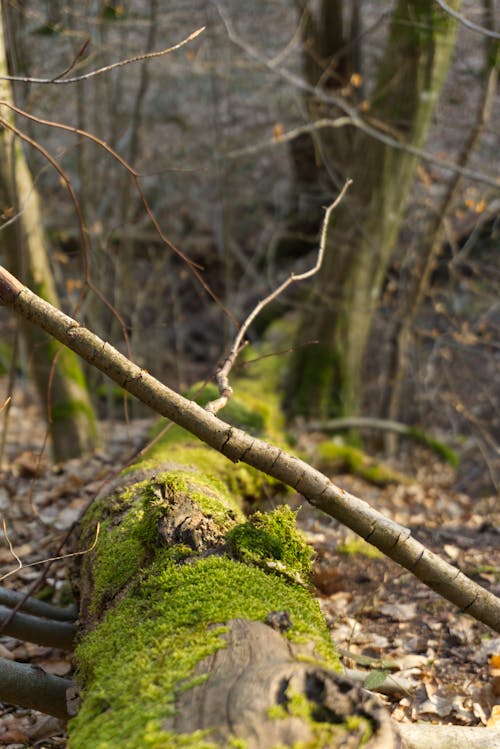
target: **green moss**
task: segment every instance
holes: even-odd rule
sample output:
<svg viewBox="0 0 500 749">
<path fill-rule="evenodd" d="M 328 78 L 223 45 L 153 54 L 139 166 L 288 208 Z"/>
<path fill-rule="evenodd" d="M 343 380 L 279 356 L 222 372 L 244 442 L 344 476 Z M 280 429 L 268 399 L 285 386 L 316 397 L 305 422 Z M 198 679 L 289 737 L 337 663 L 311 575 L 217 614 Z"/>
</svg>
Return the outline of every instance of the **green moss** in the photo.
<svg viewBox="0 0 500 749">
<path fill-rule="evenodd" d="M 368 718 L 360 715 L 349 716 L 341 723 L 328 707 L 323 707 L 309 700 L 302 694 L 287 689 L 284 696 L 284 704 L 272 707 L 268 712 L 268 717 L 278 720 L 288 719 L 292 715 L 306 721 L 310 726 L 313 738 L 308 742 L 295 742 L 292 749 L 322 749 L 323 747 L 343 745 L 343 737 L 350 736 L 350 746 L 352 741 L 352 733 L 358 734 L 358 741 L 357 746 L 362 746 L 367 743 L 373 734 L 373 727 Z"/>
<path fill-rule="evenodd" d="M 146 497 L 147 509 L 156 510 L 156 516 L 149 511 L 149 517 L 153 517 L 155 524 L 161 515 L 165 514 L 170 500 L 183 494 L 188 494 L 191 501 L 197 504 L 202 512 L 208 517 L 213 519 L 222 529 L 227 530 L 228 522 L 232 523 L 241 520 L 243 516 L 236 500 L 227 489 L 223 482 L 212 476 L 194 474 L 187 470 L 180 469 L 176 471 L 160 473 L 156 476 L 153 483 L 148 482 L 146 488 Z"/>
<path fill-rule="evenodd" d="M 369 558 L 383 558 L 384 554 L 372 545 L 360 538 L 355 538 L 337 547 L 337 551 L 343 554 L 349 555 L 354 554 L 359 554 Z"/>
<path fill-rule="evenodd" d="M 193 671 L 198 662 L 223 646 L 224 626 L 209 626 L 235 618 L 263 620 L 271 610 L 288 610 L 293 625 L 289 637 L 305 635 L 317 644 L 317 650 L 331 666 L 338 667 L 338 662 L 319 606 L 303 588 L 261 569 L 222 557 L 213 557 L 182 565 L 175 564 L 166 550 L 160 550 L 147 573 L 138 579 L 125 598 L 107 613 L 103 621 L 76 650 L 80 676 L 86 684 L 85 697 L 81 711 L 70 723 L 70 749 L 113 749 L 117 746 L 127 749 L 143 747 L 210 747 L 210 736 L 199 732 L 179 738 L 163 728 L 164 721 L 174 714 L 176 694 L 193 686 Z M 134 710 L 130 710 L 131 694 L 134 700 Z"/>
<path fill-rule="evenodd" d="M 312 565 L 311 559 L 312 553 L 311 549 L 296 529 L 296 513 L 292 512 L 288 506 L 282 506 L 270 513 L 255 512 L 247 522 L 238 525 L 230 530 L 226 537 L 232 554 L 242 561 L 264 567 L 269 567 L 298 581 L 309 582 Z"/>
<path fill-rule="evenodd" d="M 376 485 L 381 486 L 393 483 L 402 484 L 409 484 L 409 479 L 405 475 L 371 459 L 367 454 L 358 448 L 335 441 L 324 441 L 316 448 L 319 459 L 319 464 L 322 469 L 333 471 L 346 471 L 358 476 Z"/>
<path fill-rule="evenodd" d="M 113 527 L 110 520 L 104 521 L 101 526 L 99 539 L 93 559 L 93 598 L 90 611 L 97 613 L 105 602 L 121 591 L 126 584 L 140 568 L 146 557 L 147 544 L 142 535 L 145 522 L 143 510 L 131 510 L 117 526 Z"/>
<path fill-rule="evenodd" d="M 51 407 L 51 418 L 54 423 L 61 422 L 73 419 L 79 415 L 84 415 L 91 423 L 94 419 L 94 412 L 89 402 L 76 399 L 66 400 L 68 401 L 54 403 Z"/>
<path fill-rule="evenodd" d="M 219 490 L 223 488 L 225 494 L 229 493 L 242 498 L 251 498 L 257 501 L 265 490 L 267 495 L 271 492 L 273 487 L 278 491 L 285 491 L 283 485 L 259 471 L 242 463 L 234 464 L 218 452 L 206 446 L 181 427 L 173 426 L 143 456 L 139 462 L 129 467 L 126 472 L 144 468 L 151 469 L 161 463 L 168 463 L 196 469 L 203 481 L 208 482 Z M 157 424 L 151 434 L 152 439 L 167 423 L 163 420 Z"/>
<path fill-rule="evenodd" d="M 407 436 L 423 444 L 430 449 L 430 450 L 450 464 L 454 468 L 458 467 L 459 461 L 459 457 L 456 451 L 455 451 L 443 442 L 430 436 L 426 432 L 414 427 L 409 427 L 407 431 Z"/>
<path fill-rule="evenodd" d="M 95 504 L 85 518 L 85 531 L 93 534 L 97 521 L 101 524 L 97 546 L 88 561 L 92 565 L 93 591 L 91 611 L 96 614 L 106 602 L 118 593 L 151 557 L 159 543 L 158 534 L 158 524 L 162 517 L 168 515 L 170 501 L 184 494 L 188 494 L 191 501 L 195 502 L 205 514 L 216 522 L 224 532 L 242 516 L 234 501 L 217 484 L 216 488 L 209 482 L 187 481 L 191 474 L 182 471 L 161 473 L 153 479 L 136 483 L 117 495 Z M 193 555 L 193 549 L 183 544 L 178 544 L 168 550 L 175 560 Z"/>
</svg>

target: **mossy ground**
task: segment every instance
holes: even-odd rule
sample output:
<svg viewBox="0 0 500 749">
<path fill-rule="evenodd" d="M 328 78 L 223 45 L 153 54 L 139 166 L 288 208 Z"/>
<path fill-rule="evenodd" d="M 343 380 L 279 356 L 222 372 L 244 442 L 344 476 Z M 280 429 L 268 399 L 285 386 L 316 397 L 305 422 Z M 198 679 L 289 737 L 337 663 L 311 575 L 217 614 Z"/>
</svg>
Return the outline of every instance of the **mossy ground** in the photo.
<svg viewBox="0 0 500 749">
<path fill-rule="evenodd" d="M 358 476 L 376 485 L 381 486 L 392 484 L 410 484 L 409 478 L 403 474 L 394 470 L 387 466 L 374 460 L 366 453 L 357 447 L 333 440 L 326 440 L 318 445 L 316 452 L 320 469 L 339 472 L 344 470 Z"/>
</svg>

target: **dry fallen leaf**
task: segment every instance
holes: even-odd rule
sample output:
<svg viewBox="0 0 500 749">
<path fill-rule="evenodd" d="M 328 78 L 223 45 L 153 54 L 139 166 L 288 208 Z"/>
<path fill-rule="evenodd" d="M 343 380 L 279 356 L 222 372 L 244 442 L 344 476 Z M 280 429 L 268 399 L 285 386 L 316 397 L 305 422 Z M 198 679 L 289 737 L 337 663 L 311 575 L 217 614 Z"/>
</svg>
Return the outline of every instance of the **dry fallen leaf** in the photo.
<svg viewBox="0 0 500 749">
<path fill-rule="evenodd" d="M 488 727 L 492 727 L 500 724 L 500 705 L 496 705 L 492 708 L 490 717 L 485 725 Z"/>
</svg>

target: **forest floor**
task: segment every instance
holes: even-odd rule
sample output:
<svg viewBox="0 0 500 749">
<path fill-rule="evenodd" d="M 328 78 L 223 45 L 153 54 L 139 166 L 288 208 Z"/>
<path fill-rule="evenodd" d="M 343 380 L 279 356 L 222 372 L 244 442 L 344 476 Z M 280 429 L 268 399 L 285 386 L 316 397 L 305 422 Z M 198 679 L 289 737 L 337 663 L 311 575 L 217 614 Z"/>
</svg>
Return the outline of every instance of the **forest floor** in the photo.
<svg viewBox="0 0 500 749">
<path fill-rule="evenodd" d="M 316 551 L 313 577 L 319 600 L 347 670 L 374 687 L 384 681 L 382 699 L 396 720 L 485 726 L 500 718 L 500 639 L 484 626 L 463 615 L 369 545 L 360 545 L 353 533 L 306 505 L 300 497 L 287 498 L 299 510 L 299 524 Z M 90 458 L 53 466 L 40 453 L 45 427 L 29 390 L 19 391 L 10 415 L 6 467 L 0 472 L 0 512 L 5 520 L 8 538 L 0 544 L 0 569 L 7 587 L 26 592 L 43 571 L 46 575 L 42 588 L 54 603 L 66 603 L 70 592 L 67 577 L 67 559 L 48 565 L 42 561 L 60 553 L 58 547 L 70 527 L 106 482 L 113 478 L 144 443 L 150 420 L 101 424 L 106 447 Z M 452 471 L 424 452 L 415 452 L 414 463 L 397 466 L 416 479 L 411 483 L 378 488 L 353 475 L 332 475 L 335 482 L 369 502 L 374 508 L 412 529 L 417 538 L 493 592 L 500 596 L 500 531 L 498 498 L 475 500 L 447 488 L 453 483 Z M 0 703 L 0 745 L 16 749 L 28 746 L 44 749 L 66 746 L 64 725 L 55 719 Z M 70 654 L 1 636 L 0 656 L 38 665 L 52 673 L 66 677 L 73 671 Z M 22 563 L 22 569 L 9 548 L 9 540 Z M 308 451 L 314 444 L 314 438 L 309 438 Z"/>
</svg>

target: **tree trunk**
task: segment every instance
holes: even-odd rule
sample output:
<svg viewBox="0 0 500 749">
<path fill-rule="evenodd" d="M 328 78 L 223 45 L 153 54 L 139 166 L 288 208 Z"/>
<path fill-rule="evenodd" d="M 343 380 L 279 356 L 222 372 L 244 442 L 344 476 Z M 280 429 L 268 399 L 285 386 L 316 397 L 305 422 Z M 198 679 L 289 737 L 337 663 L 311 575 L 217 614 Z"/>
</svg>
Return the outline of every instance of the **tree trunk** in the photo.
<svg viewBox="0 0 500 749">
<path fill-rule="evenodd" d="M 256 513 L 246 522 L 239 505 L 242 495 L 257 495 L 265 478 L 247 467 L 236 469 L 176 426 L 149 453 L 94 504 L 83 521 L 81 548 L 89 548 L 100 521 L 100 534 L 95 548 L 83 557 L 80 594 L 80 617 L 83 633 L 75 656 L 84 699 L 78 714 L 70 723 L 68 749 L 167 747 L 244 747 L 251 749 L 294 746 L 391 748 L 397 746 L 396 730 L 377 700 L 339 675 L 339 663 L 321 612 L 309 589 L 310 551 L 295 529 L 295 516 L 285 505 L 268 514 Z"/>
<path fill-rule="evenodd" d="M 305 308 L 299 331 L 299 340 L 319 340 L 317 345 L 297 349 L 289 383 L 290 403 L 292 412 L 317 417 L 352 415 L 360 410 L 363 357 L 386 268 L 400 227 L 405 204 L 418 163 L 417 159 L 403 149 L 395 149 L 358 131 L 354 135 L 348 176 L 355 180 L 348 196 L 333 217 L 328 239 L 329 250 L 316 287 L 316 303 Z M 418 147 L 423 143 L 448 67 L 455 35 L 455 24 L 432 0 L 397 0 L 385 52 L 379 66 L 376 86 L 371 100 L 370 117 L 375 124 L 380 123 L 403 143 Z M 340 151 L 335 129 L 322 138 L 322 148 L 334 158 L 336 150 Z"/>
<path fill-rule="evenodd" d="M 335 157 L 332 161 L 331 149 L 324 149 L 324 138 L 317 133 L 303 134 L 292 140 L 289 147 L 293 176 L 292 192 L 285 230 L 278 243 L 277 256 L 289 258 L 303 255 L 305 241 L 314 241 L 323 217 L 323 206 L 329 199 L 332 189 L 332 180 L 340 179 L 343 168 L 352 162 L 350 157 L 354 130 L 349 126 L 336 131 Z M 354 73 L 361 75 L 361 66 L 359 41 L 360 33 L 359 1 L 346 3 L 342 0 L 321 0 L 317 14 L 313 13 L 312 3 L 307 0 L 298 6 L 301 12 L 300 25 L 304 78 L 310 86 L 347 96 L 351 77 Z M 311 121 L 328 115 L 327 107 L 309 93 L 304 98 L 306 112 Z"/>
<path fill-rule="evenodd" d="M 399 308 L 396 314 L 390 344 L 385 387 L 386 391 L 382 407 L 382 414 L 390 420 L 397 419 L 400 415 L 403 390 L 409 363 L 409 356 L 413 343 L 413 324 L 425 296 L 428 292 L 432 273 L 435 268 L 446 238 L 446 220 L 462 185 L 462 176 L 457 173 L 450 182 L 438 210 L 427 231 L 428 241 L 410 265 L 409 277 L 400 290 Z M 466 167 L 491 117 L 491 110 L 498 84 L 500 63 L 500 41 L 491 39 L 485 39 L 485 68 L 488 72 L 480 100 L 475 124 L 464 144 L 457 160 L 459 166 Z M 397 445 L 397 436 L 393 434 L 387 438 L 385 443 L 386 451 L 392 455 L 396 453 Z M 494 20 L 492 9 L 485 13 L 487 27 L 492 28 Z"/>
<path fill-rule="evenodd" d="M 0 212 L 2 216 L 2 244 L 10 269 L 53 305 L 61 307 L 47 254 L 38 194 L 27 165 L 21 145 L 7 125 L 14 122 L 7 108 L 2 107 L 1 115 L 4 123 L 0 132 Z M 95 446 L 97 437 L 94 414 L 81 365 L 77 356 L 63 347 L 37 328 L 24 321 L 22 330 L 35 383 L 48 420 L 55 460 L 62 460 L 79 455 Z M 0 73 L 8 75 L 1 16 L 0 19 Z M 0 81 L 0 99 L 12 103 L 12 92 L 8 81 Z"/>
</svg>

